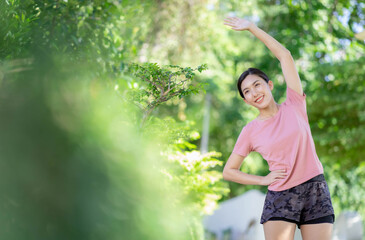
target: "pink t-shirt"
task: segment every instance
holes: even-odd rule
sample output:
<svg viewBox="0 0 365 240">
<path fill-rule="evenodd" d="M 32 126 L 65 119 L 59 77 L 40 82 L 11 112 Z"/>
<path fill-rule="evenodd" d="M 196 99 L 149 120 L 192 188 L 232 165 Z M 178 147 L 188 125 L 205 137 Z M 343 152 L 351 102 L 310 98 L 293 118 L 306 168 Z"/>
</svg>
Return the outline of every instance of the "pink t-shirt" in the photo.
<svg viewBox="0 0 365 240">
<path fill-rule="evenodd" d="M 287 96 L 286 100 L 282 103 L 276 115 L 266 120 L 261 120 L 255 119 L 244 126 L 238 138 L 232 152 L 245 157 L 252 151 L 259 152 L 268 163 L 270 171 L 281 169 L 286 169 L 288 175 L 285 179 L 281 179 L 269 185 L 268 189 L 274 191 L 282 191 L 298 185 L 323 172 L 323 167 L 317 156 L 313 139 L 311 133 L 306 110 L 306 94 L 301 95 L 287 86 L 286 92 Z"/>
</svg>

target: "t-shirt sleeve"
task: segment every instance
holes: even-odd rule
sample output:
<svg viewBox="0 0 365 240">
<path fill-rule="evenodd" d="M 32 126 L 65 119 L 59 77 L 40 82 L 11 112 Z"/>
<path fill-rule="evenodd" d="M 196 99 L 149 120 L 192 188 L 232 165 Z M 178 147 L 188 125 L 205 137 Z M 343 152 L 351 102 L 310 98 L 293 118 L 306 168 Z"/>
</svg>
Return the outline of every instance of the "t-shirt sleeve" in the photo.
<svg viewBox="0 0 365 240">
<path fill-rule="evenodd" d="M 250 142 L 250 139 L 248 129 L 246 125 L 242 130 L 235 144 L 234 148 L 232 152 L 245 157 L 252 151 L 253 151 L 252 146 Z"/>
<path fill-rule="evenodd" d="M 304 110 L 305 114 L 306 112 L 306 95 L 303 91 L 303 95 L 301 95 L 294 90 L 287 86 L 286 91 L 287 97 L 286 102 L 287 100 L 287 104 L 296 105 L 299 109 Z"/>
</svg>

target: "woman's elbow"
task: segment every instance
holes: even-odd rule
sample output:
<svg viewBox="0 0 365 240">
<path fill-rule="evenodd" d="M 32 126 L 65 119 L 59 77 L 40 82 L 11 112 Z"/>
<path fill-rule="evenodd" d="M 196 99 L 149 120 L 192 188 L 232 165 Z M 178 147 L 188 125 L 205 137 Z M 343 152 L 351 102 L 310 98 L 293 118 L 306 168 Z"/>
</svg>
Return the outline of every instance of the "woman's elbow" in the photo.
<svg viewBox="0 0 365 240">
<path fill-rule="evenodd" d="M 279 60 L 280 61 L 286 58 L 288 58 L 292 59 L 292 57 L 291 53 L 288 49 L 284 49 L 286 50 L 283 50 L 278 58 Z"/>
<path fill-rule="evenodd" d="M 224 168 L 222 174 L 224 180 L 229 180 L 229 169 L 228 168 Z"/>
<path fill-rule="evenodd" d="M 291 52 L 287 49 L 284 50 L 284 55 L 290 55 L 291 57 Z"/>
</svg>

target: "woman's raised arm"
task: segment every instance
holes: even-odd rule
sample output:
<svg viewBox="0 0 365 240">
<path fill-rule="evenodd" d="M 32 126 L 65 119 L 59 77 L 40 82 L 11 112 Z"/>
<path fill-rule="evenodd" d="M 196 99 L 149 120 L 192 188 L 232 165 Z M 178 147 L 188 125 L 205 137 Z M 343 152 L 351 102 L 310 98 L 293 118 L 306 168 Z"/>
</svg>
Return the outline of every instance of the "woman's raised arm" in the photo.
<svg viewBox="0 0 365 240">
<path fill-rule="evenodd" d="M 291 55 L 290 51 L 283 46 L 276 40 L 264 31 L 258 27 L 253 23 L 247 20 L 236 17 L 229 17 L 224 20 L 224 24 L 232 27 L 233 30 L 240 31 L 248 30 L 268 47 L 270 51 L 274 54 L 279 61 L 280 61 L 282 70 L 287 86 L 299 93 L 301 95 L 303 95 L 303 91 L 299 76 L 293 59 Z"/>
</svg>

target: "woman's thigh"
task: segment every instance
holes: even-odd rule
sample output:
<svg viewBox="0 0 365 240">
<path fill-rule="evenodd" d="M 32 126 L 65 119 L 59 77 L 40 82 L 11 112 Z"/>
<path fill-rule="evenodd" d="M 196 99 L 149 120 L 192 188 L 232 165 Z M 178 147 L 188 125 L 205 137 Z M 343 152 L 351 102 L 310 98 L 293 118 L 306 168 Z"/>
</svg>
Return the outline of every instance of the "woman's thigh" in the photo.
<svg viewBox="0 0 365 240">
<path fill-rule="evenodd" d="M 303 240 L 329 240 L 331 239 L 332 233 L 333 224 L 329 223 L 322 223 L 318 224 L 305 224 L 300 226 L 300 228 Z"/>
<path fill-rule="evenodd" d="M 284 221 L 268 221 L 263 224 L 265 236 L 265 240 L 293 240 L 296 228 L 296 224 Z"/>
</svg>

